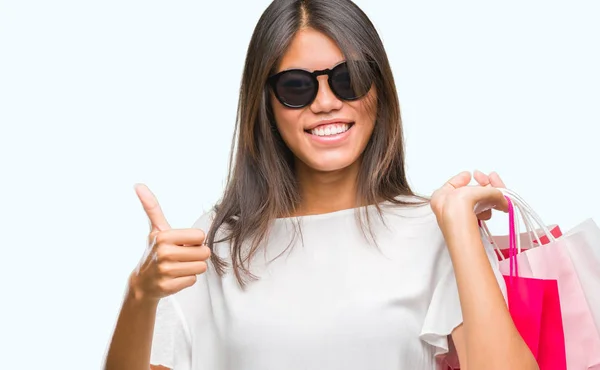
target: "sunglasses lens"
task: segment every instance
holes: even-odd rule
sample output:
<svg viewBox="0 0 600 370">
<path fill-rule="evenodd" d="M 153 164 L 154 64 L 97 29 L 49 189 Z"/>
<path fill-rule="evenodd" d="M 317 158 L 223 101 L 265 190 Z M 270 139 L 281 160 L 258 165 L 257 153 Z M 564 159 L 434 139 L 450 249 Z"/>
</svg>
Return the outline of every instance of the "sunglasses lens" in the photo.
<svg viewBox="0 0 600 370">
<path fill-rule="evenodd" d="M 357 86 L 351 79 L 347 64 L 343 63 L 335 68 L 332 72 L 330 79 L 331 86 L 335 93 L 341 98 L 347 100 L 354 100 L 366 94 L 370 88 L 371 84 L 370 81 L 360 81 Z"/>
<path fill-rule="evenodd" d="M 316 86 L 312 77 L 310 74 L 302 71 L 287 71 L 280 76 L 275 87 L 275 91 L 279 98 L 286 105 L 293 107 L 302 107 L 311 103 L 316 94 Z"/>
</svg>

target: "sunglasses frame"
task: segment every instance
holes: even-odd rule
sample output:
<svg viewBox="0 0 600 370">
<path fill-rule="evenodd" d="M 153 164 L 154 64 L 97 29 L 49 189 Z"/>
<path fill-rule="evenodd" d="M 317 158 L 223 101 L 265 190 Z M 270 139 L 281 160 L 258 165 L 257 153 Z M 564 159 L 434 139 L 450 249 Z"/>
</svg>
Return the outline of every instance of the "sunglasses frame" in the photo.
<svg viewBox="0 0 600 370">
<path fill-rule="evenodd" d="M 267 82 L 279 102 L 286 107 L 293 109 L 298 109 L 303 108 L 313 103 L 317 96 L 318 95 L 319 81 L 317 77 L 324 75 L 328 76 L 327 82 L 331 90 L 338 99 L 345 101 L 352 101 L 357 100 L 365 96 L 368 92 L 368 91 L 361 95 L 353 98 L 346 98 L 339 95 L 333 85 L 332 80 L 332 76 L 336 69 L 347 65 L 347 61 L 343 61 L 331 68 L 320 70 L 316 70 L 312 72 L 302 69 L 290 69 L 282 71 L 273 75 L 268 78 Z M 313 96 L 310 101 L 302 105 L 293 105 L 284 101 L 278 93 L 276 87 L 277 83 L 282 76 L 283 75 L 291 72 L 300 72 L 310 77 L 314 81 Z"/>
</svg>

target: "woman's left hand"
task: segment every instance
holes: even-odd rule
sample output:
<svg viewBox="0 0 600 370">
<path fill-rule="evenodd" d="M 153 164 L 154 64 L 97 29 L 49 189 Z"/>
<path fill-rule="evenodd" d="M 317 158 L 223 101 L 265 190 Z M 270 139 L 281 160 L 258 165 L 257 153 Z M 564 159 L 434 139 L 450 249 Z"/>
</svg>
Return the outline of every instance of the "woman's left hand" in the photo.
<svg viewBox="0 0 600 370">
<path fill-rule="evenodd" d="M 492 210 L 495 209 L 503 211 L 507 211 L 507 203 L 503 194 L 495 187 L 504 187 L 504 183 L 496 173 L 492 173 L 488 176 L 478 171 L 475 171 L 475 178 L 479 185 L 475 186 L 469 186 L 472 177 L 470 172 L 463 172 L 453 177 L 433 194 L 431 200 L 431 207 L 436 216 L 440 226 L 445 233 L 455 225 L 461 226 L 470 221 L 476 222 L 477 218 L 484 220 L 490 219 Z"/>
</svg>

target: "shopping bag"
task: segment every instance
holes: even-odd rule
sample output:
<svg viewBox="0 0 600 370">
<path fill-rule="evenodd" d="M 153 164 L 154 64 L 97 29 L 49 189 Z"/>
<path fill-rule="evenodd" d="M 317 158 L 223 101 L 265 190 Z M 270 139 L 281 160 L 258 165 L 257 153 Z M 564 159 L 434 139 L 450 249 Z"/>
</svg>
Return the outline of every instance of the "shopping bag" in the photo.
<svg viewBox="0 0 600 370">
<path fill-rule="evenodd" d="M 526 278 L 515 276 L 504 276 L 507 288 L 507 301 L 510 313 L 516 328 L 536 359 L 540 370 L 567 370 L 566 363 L 565 343 L 557 281 L 553 280 Z"/>
<path fill-rule="evenodd" d="M 546 226 L 553 238 L 558 238 L 562 237 L 585 296 L 597 329 L 600 336 L 600 228 L 592 219 L 588 219 L 563 234 L 559 225 Z M 523 250 L 527 250 L 533 247 L 548 244 L 550 240 L 542 229 L 537 229 L 532 232 L 521 233 L 517 236 L 520 240 Z M 509 250 L 509 235 L 493 236 L 492 244 L 494 242 L 499 261 L 508 258 Z M 483 228 L 486 225 L 479 223 Z M 539 242 L 535 239 L 539 236 Z"/>
<path fill-rule="evenodd" d="M 506 296 L 509 312 L 516 328 L 536 359 L 540 370 L 567 370 L 563 324 L 557 280 L 518 276 L 520 275 L 517 257 L 517 249 L 515 225 L 515 215 L 513 206 L 509 199 L 509 224 L 510 234 L 506 237 L 507 243 L 507 259 L 509 271 L 503 274 L 506 287 Z M 445 361 L 445 367 L 449 370 L 455 370 L 460 368 L 454 348 L 450 342 L 450 352 Z M 492 237 L 488 232 L 488 239 Z"/>
<path fill-rule="evenodd" d="M 507 196 L 509 211 L 509 233 L 508 264 L 509 270 L 508 274 L 503 274 L 506 285 L 508 307 L 515 326 L 537 361 L 540 370 L 566 370 L 566 352 L 562 316 L 557 281 L 549 279 L 531 278 L 519 276 L 519 269 L 517 257 L 517 231 L 516 226 L 518 222 L 512 202 Z"/>
<path fill-rule="evenodd" d="M 600 336 L 600 229 L 592 219 L 588 219 L 567 232 L 563 237 L 566 245 L 568 254 L 571 259 L 595 323 L 598 335 Z"/>
<path fill-rule="evenodd" d="M 588 300 L 583 288 L 585 285 L 591 291 L 590 296 L 599 298 L 598 287 L 594 290 L 592 286 L 600 287 L 600 280 L 597 276 L 600 265 L 591 258 L 583 258 L 591 254 L 594 236 L 589 225 L 556 238 L 528 205 L 515 193 L 505 189 L 501 189 L 511 200 L 521 217 L 529 233 L 536 239 L 536 244 L 524 249 L 520 245 L 524 239 L 515 237 L 518 253 L 514 259 L 504 259 L 499 262 L 500 270 L 503 274 L 510 276 L 511 270 L 511 261 L 513 261 L 520 277 L 529 278 L 556 280 L 559 294 L 563 328 L 567 369 L 600 369 L 600 334 L 596 326 L 597 306 L 592 307 L 593 301 Z M 543 243 L 535 231 L 536 226 L 543 231 L 549 242 Z M 518 219 L 515 223 L 515 236 L 520 235 Z M 497 240 L 488 233 L 491 240 Z"/>
<path fill-rule="evenodd" d="M 558 287 L 556 280 L 551 280 L 517 277 L 519 276 L 504 276 L 507 288 L 507 301 L 510 314 L 518 331 L 536 359 L 540 370 L 567 370 L 565 344 Z M 447 370 L 456 370 L 460 369 L 455 350 L 452 345 L 449 354 L 445 360 L 445 366 Z"/>
<path fill-rule="evenodd" d="M 539 245 L 538 240 L 543 244 L 548 244 L 551 240 L 547 237 L 542 229 L 537 229 L 532 232 L 521 233 L 516 237 L 520 238 L 522 249 L 526 250 Z M 496 244 L 495 249 L 500 261 L 509 257 L 509 235 L 502 235 L 500 236 L 494 236 L 493 242 Z M 548 228 L 551 234 L 554 238 L 558 238 L 562 236 L 562 231 L 559 225 L 549 225 Z"/>
</svg>

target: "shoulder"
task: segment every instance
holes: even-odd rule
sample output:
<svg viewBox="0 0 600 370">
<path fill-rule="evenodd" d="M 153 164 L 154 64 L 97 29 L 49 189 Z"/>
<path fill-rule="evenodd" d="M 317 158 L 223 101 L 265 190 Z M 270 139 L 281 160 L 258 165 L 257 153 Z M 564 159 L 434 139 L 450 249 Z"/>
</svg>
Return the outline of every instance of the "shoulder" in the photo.
<svg viewBox="0 0 600 370">
<path fill-rule="evenodd" d="M 426 218 L 434 216 L 429 199 L 427 198 L 416 196 L 398 196 L 394 198 L 395 202 L 385 202 L 382 204 L 382 208 L 389 212 L 398 216 L 409 217 L 422 217 Z"/>
<path fill-rule="evenodd" d="M 193 222 L 192 228 L 200 229 L 204 231 L 204 232 L 208 232 L 208 230 L 210 227 L 214 218 L 215 212 L 214 210 L 208 210 L 210 211 L 205 211 L 198 217 L 194 223 Z"/>
<path fill-rule="evenodd" d="M 427 199 L 416 197 L 399 197 L 397 198 L 401 203 L 396 204 L 388 202 L 382 206 L 385 228 L 393 234 L 398 246 L 404 246 L 413 250 L 414 257 L 422 261 L 428 261 L 433 264 L 432 267 L 447 265 L 450 260 L 445 239 L 437 221 L 437 219 Z"/>
<path fill-rule="evenodd" d="M 436 234 L 441 235 L 441 231 L 438 226 L 437 219 L 431 207 L 429 200 L 425 198 L 421 198 L 414 196 L 400 196 L 395 198 L 398 203 L 386 202 L 381 206 L 382 211 L 386 221 L 391 224 L 406 231 L 411 230 L 416 234 L 423 233 L 426 235 Z"/>
</svg>

